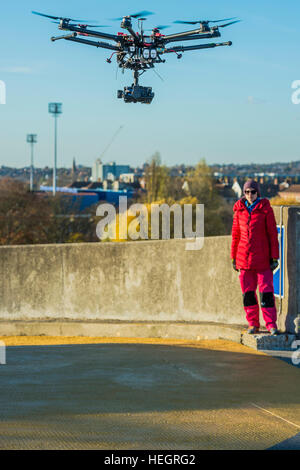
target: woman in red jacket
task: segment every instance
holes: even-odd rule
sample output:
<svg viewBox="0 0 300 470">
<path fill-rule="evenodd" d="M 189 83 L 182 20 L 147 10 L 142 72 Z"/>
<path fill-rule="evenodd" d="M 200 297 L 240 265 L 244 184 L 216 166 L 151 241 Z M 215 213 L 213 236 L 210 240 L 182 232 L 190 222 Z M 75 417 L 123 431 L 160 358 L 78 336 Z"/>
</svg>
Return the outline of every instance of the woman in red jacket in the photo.
<svg viewBox="0 0 300 470">
<path fill-rule="evenodd" d="M 277 229 L 274 214 L 268 199 L 261 198 L 259 184 L 253 180 L 248 180 L 243 187 L 244 196 L 234 204 L 234 215 L 232 232 L 231 256 L 234 270 L 240 271 L 240 280 L 243 297 L 244 308 L 249 326 L 248 333 L 253 334 L 259 332 L 259 307 L 256 292 L 258 284 L 260 294 L 262 314 L 268 331 L 273 335 L 278 335 L 276 322 L 277 318 L 273 284 L 273 271 L 278 266 L 279 248 Z"/>
</svg>

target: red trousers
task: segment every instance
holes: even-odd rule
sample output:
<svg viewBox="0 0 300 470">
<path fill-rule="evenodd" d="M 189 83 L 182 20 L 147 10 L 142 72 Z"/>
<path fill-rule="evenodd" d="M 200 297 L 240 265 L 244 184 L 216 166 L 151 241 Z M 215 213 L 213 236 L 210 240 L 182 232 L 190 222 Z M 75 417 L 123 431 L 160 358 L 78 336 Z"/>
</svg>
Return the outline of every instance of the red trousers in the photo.
<svg viewBox="0 0 300 470">
<path fill-rule="evenodd" d="M 260 325 L 259 320 L 259 307 L 256 292 L 258 285 L 261 298 L 261 308 L 266 327 L 269 331 L 272 328 L 277 328 L 276 322 L 277 318 L 277 314 L 274 295 L 273 276 L 271 269 L 266 271 L 240 270 L 239 278 L 244 298 L 244 308 L 249 326 L 255 326 L 259 328 Z"/>
</svg>

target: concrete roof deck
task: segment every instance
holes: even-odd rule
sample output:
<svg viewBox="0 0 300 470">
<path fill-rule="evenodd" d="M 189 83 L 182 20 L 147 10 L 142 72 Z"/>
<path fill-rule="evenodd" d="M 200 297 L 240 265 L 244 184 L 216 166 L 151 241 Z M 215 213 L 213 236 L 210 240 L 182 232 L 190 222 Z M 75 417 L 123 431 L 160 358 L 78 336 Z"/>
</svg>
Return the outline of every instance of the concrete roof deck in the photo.
<svg viewBox="0 0 300 470">
<path fill-rule="evenodd" d="M 299 448 L 300 418 L 299 396 L 300 384 L 300 370 L 288 363 L 229 341 L 195 341 L 122 338 L 56 338 L 2 337 L 7 346 L 7 365 L 0 365 L 0 408 L 1 412 L 0 431 L 0 449 L 105 449 L 109 450 L 138 449 L 178 450 L 193 449 L 264 449 L 280 446 L 287 448 Z"/>
</svg>

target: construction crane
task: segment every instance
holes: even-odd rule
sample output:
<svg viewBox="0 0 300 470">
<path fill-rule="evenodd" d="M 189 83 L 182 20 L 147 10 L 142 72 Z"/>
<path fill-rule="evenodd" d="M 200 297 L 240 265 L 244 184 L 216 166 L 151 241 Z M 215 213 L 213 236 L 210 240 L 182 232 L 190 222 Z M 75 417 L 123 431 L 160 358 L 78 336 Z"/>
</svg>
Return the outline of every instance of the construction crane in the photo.
<svg viewBox="0 0 300 470">
<path fill-rule="evenodd" d="M 120 133 L 124 126 L 122 124 L 117 130 L 112 137 L 110 141 L 100 156 L 101 162 L 103 159 L 103 157 L 110 147 L 115 140 L 119 133 Z"/>
</svg>

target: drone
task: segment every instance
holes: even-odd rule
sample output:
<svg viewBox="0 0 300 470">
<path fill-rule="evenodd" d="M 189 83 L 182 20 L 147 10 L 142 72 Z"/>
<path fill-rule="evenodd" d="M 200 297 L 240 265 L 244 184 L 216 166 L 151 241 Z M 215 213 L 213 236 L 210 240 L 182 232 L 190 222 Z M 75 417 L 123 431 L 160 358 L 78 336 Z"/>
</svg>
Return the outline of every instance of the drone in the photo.
<svg viewBox="0 0 300 470">
<path fill-rule="evenodd" d="M 123 72 L 128 69 L 133 71 L 133 82 L 131 86 L 127 86 L 117 92 L 117 97 L 127 103 L 137 103 L 150 104 L 154 97 L 152 87 L 139 86 L 139 77 L 147 71 L 154 68 L 156 64 L 167 62 L 163 57 L 167 54 L 176 54 L 178 59 L 182 58 L 183 52 L 225 46 L 231 46 L 233 42 L 210 43 L 191 45 L 177 45 L 171 44 L 183 41 L 191 41 L 215 38 L 221 37 L 220 29 L 241 21 L 234 18 L 228 18 L 220 20 L 173 21 L 177 24 L 193 25 L 195 29 L 167 35 L 163 35 L 161 31 L 169 26 L 154 26 L 149 34 L 143 26 L 147 16 L 152 15 L 152 12 L 144 11 L 114 19 L 121 22 L 121 28 L 127 31 L 110 34 L 92 29 L 106 27 L 102 25 L 92 25 L 83 20 L 53 16 L 33 11 L 33 14 L 48 18 L 58 25 L 59 30 L 72 32 L 63 36 L 51 37 L 51 41 L 64 40 L 110 50 L 112 54 L 106 60 L 110 64 L 115 54 L 118 66 Z M 133 29 L 133 20 L 138 20 L 138 32 Z M 110 42 L 102 42 L 88 38 L 103 39 Z M 225 21 L 230 21 L 223 24 L 217 24 Z"/>
</svg>

